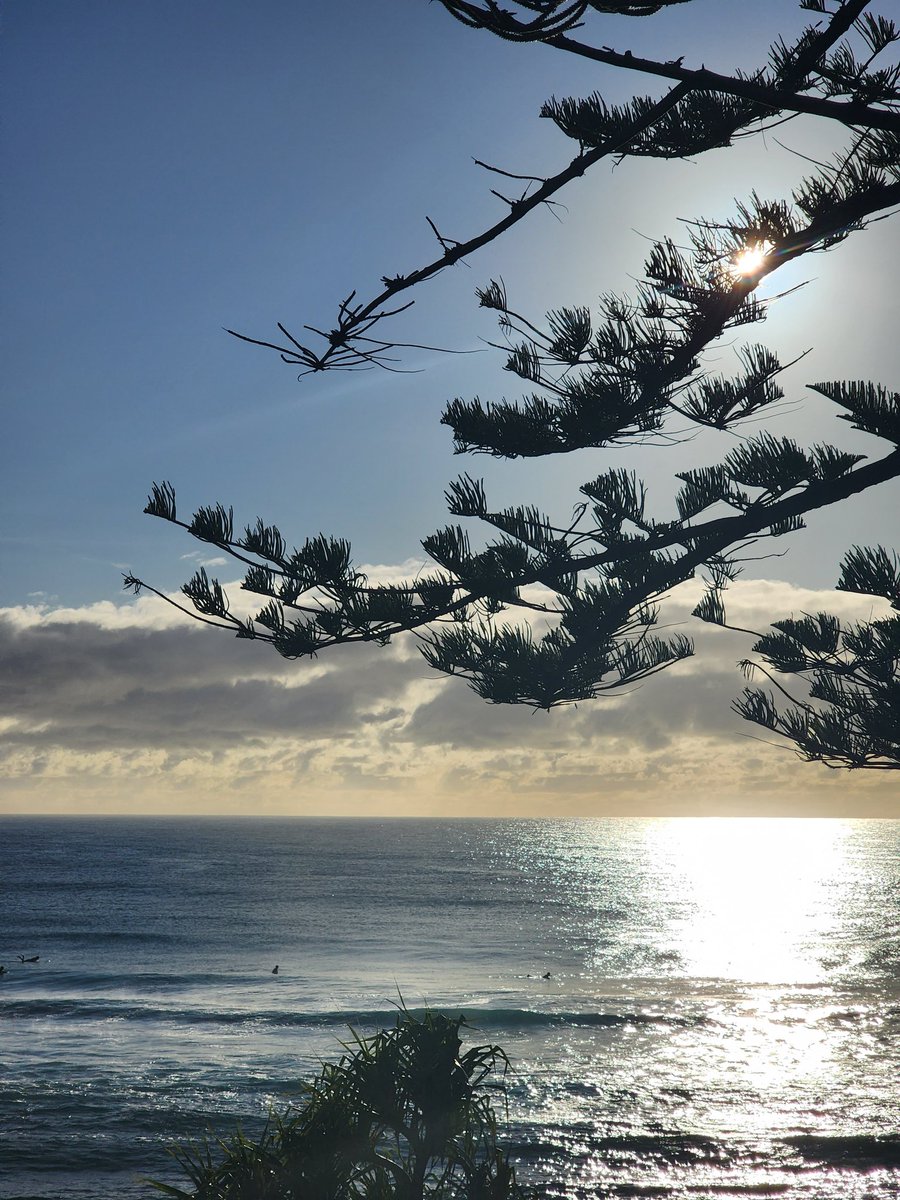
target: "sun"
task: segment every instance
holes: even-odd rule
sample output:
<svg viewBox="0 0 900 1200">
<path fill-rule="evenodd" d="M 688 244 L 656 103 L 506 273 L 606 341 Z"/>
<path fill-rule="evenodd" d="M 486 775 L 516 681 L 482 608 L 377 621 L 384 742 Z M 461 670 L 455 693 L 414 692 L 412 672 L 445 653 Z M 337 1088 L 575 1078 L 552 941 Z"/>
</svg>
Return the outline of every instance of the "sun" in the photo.
<svg viewBox="0 0 900 1200">
<path fill-rule="evenodd" d="M 770 241 L 761 241 L 749 244 L 742 249 L 732 258 L 730 266 L 732 273 L 736 276 L 745 278 L 755 275 L 761 271 L 773 246 Z"/>
</svg>

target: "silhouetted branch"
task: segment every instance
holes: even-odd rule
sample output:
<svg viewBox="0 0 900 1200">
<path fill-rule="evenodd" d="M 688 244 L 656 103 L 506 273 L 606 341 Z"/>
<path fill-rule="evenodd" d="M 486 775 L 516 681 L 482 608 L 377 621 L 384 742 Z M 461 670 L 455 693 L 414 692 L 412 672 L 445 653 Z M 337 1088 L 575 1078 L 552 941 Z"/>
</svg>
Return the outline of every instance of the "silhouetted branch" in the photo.
<svg viewBox="0 0 900 1200">
<path fill-rule="evenodd" d="M 688 96 L 711 93 L 751 102 L 732 124 L 729 135 L 758 122 L 766 112 L 811 113 L 850 125 L 900 132 L 900 113 L 856 100 L 842 101 L 807 95 L 806 78 L 827 52 L 851 27 L 866 6 L 866 0 L 849 0 L 831 17 L 825 30 L 803 40 L 790 52 L 784 51 L 777 75 L 766 78 L 722 75 L 705 69 L 685 69 L 681 59 L 659 62 L 605 47 L 592 47 L 568 38 L 564 33 L 578 25 L 589 8 L 632 15 L 651 15 L 667 4 L 572 4 L 541 6 L 529 20 L 521 21 L 491 0 L 482 6 L 465 0 L 440 0 L 454 17 L 473 27 L 487 29 L 509 40 L 539 41 L 610 66 L 635 70 L 676 81 L 677 86 L 648 110 L 639 113 L 628 129 L 601 145 L 583 149 L 564 170 L 551 177 L 516 175 L 476 160 L 485 170 L 539 184 L 533 194 L 514 199 L 492 190 L 510 210 L 504 218 L 464 242 L 442 236 L 431 218 L 425 217 L 443 251 L 440 257 L 406 275 L 383 276 L 384 290 L 367 303 L 352 305 L 355 291 L 339 306 L 337 327 L 327 332 L 306 325 L 327 343 L 319 352 L 294 338 L 281 323 L 278 327 L 290 344 L 284 345 L 227 330 L 239 339 L 277 352 L 286 363 L 305 367 L 303 374 L 361 366 L 388 365 L 383 355 L 359 353 L 358 337 L 375 323 L 402 313 L 412 303 L 396 308 L 382 307 L 396 295 L 418 285 L 487 245 L 605 157 L 628 153 L 631 142 L 654 126 Z"/>
<path fill-rule="evenodd" d="M 900 561 L 882 548 L 853 549 L 844 562 L 839 588 L 886 597 L 899 615 L 846 627 L 827 613 L 775 621 L 763 636 L 728 623 L 723 597 L 751 546 L 801 529 L 806 515 L 900 476 L 900 393 L 861 381 L 810 383 L 811 389 L 840 407 L 839 419 L 895 447 L 875 462 L 827 443 L 805 447 L 766 430 L 732 441 L 722 460 L 683 470 L 670 519 L 649 516 L 646 486 L 631 472 L 611 467 L 582 485 L 570 524 L 558 524 L 529 504 L 491 511 L 482 481 L 462 475 L 444 493 L 452 517 L 483 522 L 493 539 L 475 550 L 463 525 L 450 525 L 422 540 L 437 569 L 398 584 L 374 585 L 352 566 L 349 543 L 318 535 L 291 551 L 277 528 L 258 523 L 237 537 L 230 508 L 201 507 L 189 523 L 178 520 L 173 487 L 155 484 L 146 510 L 220 549 L 247 567 L 242 588 L 267 600 L 256 616 L 243 620 L 231 614 L 222 586 L 201 568 L 183 588 L 186 604 L 149 590 L 204 623 L 269 642 L 284 658 L 310 657 L 331 646 L 413 634 L 432 668 L 462 678 L 489 702 L 549 708 L 627 689 L 694 654 L 689 638 L 659 634 L 657 603 L 699 572 L 707 583 L 693 616 L 756 637 L 757 666 L 792 707 L 780 712 L 769 694 L 746 689 L 735 711 L 792 742 L 800 756 L 826 765 L 891 769 L 900 764 Z M 321 354 L 279 325 L 285 344 L 234 335 L 275 351 L 308 373 L 331 369 L 398 369 L 392 350 L 418 346 L 377 336 L 377 324 L 408 309 L 398 296 L 489 243 L 605 156 L 684 158 L 727 144 L 771 113 L 815 113 L 859 128 L 846 150 L 800 183 L 788 200 L 764 200 L 753 191 L 729 221 L 690 221 L 687 246 L 655 241 L 633 298 L 603 294 L 597 319 L 583 306 L 550 311 L 543 329 L 510 307 L 502 279 L 477 290 L 480 304 L 495 310 L 507 345 L 506 367 L 530 388 L 521 401 L 451 400 L 441 418 L 453 431 L 456 451 L 515 458 L 621 445 L 666 445 L 687 439 L 699 428 L 727 432 L 779 409 L 785 365 L 764 345 L 739 345 L 740 368 L 731 379 L 705 371 L 701 358 L 724 333 L 764 319 L 769 301 L 755 298 L 761 280 L 805 254 L 829 249 L 900 206 L 900 66 L 870 71 L 875 57 L 900 37 L 891 21 L 865 13 L 866 0 L 846 0 L 832 14 L 814 0 L 804 6 L 828 18 L 824 29 L 807 28 L 793 46 L 775 42 L 766 68 L 749 77 L 685 69 L 683 56 L 663 63 L 575 42 L 567 35 L 589 11 L 645 16 L 680 1 L 519 0 L 524 19 L 492 0 L 441 0 L 462 21 L 513 41 L 538 41 L 609 64 L 678 80 L 662 100 L 637 97 L 625 106 L 608 105 L 600 96 L 547 102 L 542 112 L 579 143 L 579 154 L 553 177 L 519 175 L 477 162 L 487 170 L 528 185 L 518 200 L 494 192 L 510 208 L 504 218 L 466 242 L 447 238 L 426 218 L 443 254 L 410 275 L 384 276 L 382 293 L 364 304 L 353 291 L 339 304 L 336 328 L 303 326 L 326 344 Z M 810 702 L 795 699 L 772 672 L 803 678 L 810 688 Z M 869 47 L 861 62 L 843 37 L 852 29 Z M 508 611 L 550 619 L 506 625 L 497 618 Z M 141 581 L 128 575 L 126 585 L 138 593 Z"/>
<path fill-rule="evenodd" d="M 229 333 L 244 341 L 277 351 L 286 362 L 306 366 L 309 374 L 337 367 L 346 369 L 343 353 L 353 357 L 356 352 L 354 344 L 359 332 L 373 323 L 405 311 L 414 301 L 392 310 L 382 309 L 383 305 L 399 293 L 414 287 L 487 245 L 516 224 L 528 213 L 545 202 L 572 180 L 581 176 L 594 164 L 621 151 L 631 138 L 675 107 L 689 90 L 686 86 L 676 86 L 649 111 L 635 122 L 629 134 L 604 146 L 580 153 L 564 169 L 548 179 L 530 196 L 522 200 L 503 218 L 469 240 L 453 243 L 440 257 L 408 274 L 383 277 L 384 289 L 365 305 L 350 307 L 355 291 L 339 306 L 338 327 L 324 335 L 328 347 L 320 354 L 296 342 L 280 323 L 278 327 L 292 343 L 293 349 L 228 329 Z M 440 242 L 441 236 L 429 221 Z"/>
</svg>

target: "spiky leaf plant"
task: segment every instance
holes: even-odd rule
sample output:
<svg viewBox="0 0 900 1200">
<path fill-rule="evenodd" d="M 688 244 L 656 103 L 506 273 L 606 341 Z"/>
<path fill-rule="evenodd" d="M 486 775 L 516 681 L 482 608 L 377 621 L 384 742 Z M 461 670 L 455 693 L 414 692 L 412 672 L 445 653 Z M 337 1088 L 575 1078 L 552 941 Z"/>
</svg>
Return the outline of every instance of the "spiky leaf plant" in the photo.
<svg viewBox="0 0 900 1200">
<path fill-rule="evenodd" d="M 172 1151 L 188 1180 L 187 1189 L 154 1181 L 156 1189 L 178 1200 L 523 1200 L 525 1195 L 499 1142 L 498 1123 L 487 1089 L 502 1087 L 509 1060 L 499 1046 L 479 1045 L 462 1050 L 463 1020 L 427 1010 L 421 1020 L 404 1010 L 393 1027 L 366 1038 L 355 1034 L 338 1063 L 325 1064 L 316 1078 L 304 1085 L 302 1102 L 282 1115 L 273 1115 L 256 1141 L 239 1132 L 225 1139 Z"/>
</svg>

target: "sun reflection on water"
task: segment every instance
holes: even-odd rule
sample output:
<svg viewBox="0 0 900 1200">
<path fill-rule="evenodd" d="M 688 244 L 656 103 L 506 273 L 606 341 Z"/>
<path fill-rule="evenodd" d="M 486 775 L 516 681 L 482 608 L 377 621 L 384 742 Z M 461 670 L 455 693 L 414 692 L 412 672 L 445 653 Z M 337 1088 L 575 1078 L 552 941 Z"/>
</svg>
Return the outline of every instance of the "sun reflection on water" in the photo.
<svg viewBox="0 0 900 1200">
<path fill-rule="evenodd" d="M 897 1037 L 900 1026 L 896 836 L 859 821 L 772 818 L 698 818 L 570 823 L 554 829 L 554 843 L 533 855 L 533 872 L 545 857 L 562 883 L 573 916 L 565 929 L 574 967 L 580 966 L 579 992 L 571 981 L 560 1001 L 575 1013 L 535 1039 L 523 1029 L 521 1055 L 538 1063 L 516 1115 L 540 1123 L 551 1151 L 539 1166 L 548 1181 L 565 1161 L 567 1186 L 558 1196 L 775 1194 L 795 1200 L 879 1200 L 895 1194 Z M 614 1015 L 607 1023 L 585 1020 L 594 1012 Z"/>
<path fill-rule="evenodd" d="M 685 904 L 676 937 L 685 972 L 695 977 L 741 980 L 748 983 L 808 985 L 822 982 L 828 972 L 820 957 L 824 937 L 833 944 L 842 927 L 841 884 L 845 877 L 849 823 L 836 820 L 701 818 L 661 822 L 650 836 L 659 839 L 658 852 L 670 864 L 673 885 L 681 891 Z"/>
</svg>

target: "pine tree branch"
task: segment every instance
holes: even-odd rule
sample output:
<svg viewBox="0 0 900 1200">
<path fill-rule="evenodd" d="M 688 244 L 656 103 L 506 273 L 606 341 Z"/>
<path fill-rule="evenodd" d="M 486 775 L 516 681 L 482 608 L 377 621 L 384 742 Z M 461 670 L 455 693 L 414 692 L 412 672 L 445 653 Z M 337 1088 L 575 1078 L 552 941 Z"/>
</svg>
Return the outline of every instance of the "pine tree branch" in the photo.
<svg viewBox="0 0 900 1200">
<path fill-rule="evenodd" d="M 680 525 L 676 528 L 649 535 L 640 547 L 641 553 L 650 553 L 675 545 L 690 546 L 688 561 L 698 566 L 710 556 L 720 553 L 731 545 L 771 526 L 844 500 L 867 489 L 900 476 L 900 448 L 884 457 L 850 472 L 835 480 L 810 483 L 799 492 L 769 504 L 753 506 L 746 512 L 709 520 L 699 525 Z M 613 551 L 605 551 L 573 558 L 574 568 L 579 572 L 606 565 L 620 557 Z M 520 586 L 540 581 L 536 576 L 527 576 L 520 581 Z"/>
<path fill-rule="evenodd" d="M 804 95 L 789 87 L 778 87 L 712 71 L 704 66 L 698 69 L 686 68 L 676 61 L 666 62 L 639 57 L 628 51 L 620 53 L 608 47 L 596 48 L 561 34 L 543 40 L 545 44 L 605 64 L 691 84 L 696 90 L 709 90 L 759 103 L 773 112 L 787 111 L 824 117 L 849 126 L 863 125 L 867 128 L 900 132 L 900 113 L 853 101 L 845 102 Z M 844 36 L 867 7 L 870 0 L 849 0 L 833 15 L 826 30 L 799 53 L 789 78 L 798 86 L 832 46 Z"/>
<path fill-rule="evenodd" d="M 672 379 L 680 379 L 700 353 L 721 334 L 762 280 L 783 266 L 815 248 L 826 240 L 852 228 L 873 215 L 891 209 L 900 204 L 900 181 L 873 187 L 867 192 L 841 201 L 803 228 L 785 237 L 766 257 L 758 272 L 744 280 L 737 280 L 719 310 L 713 312 L 678 349 L 669 366 Z"/>
<path fill-rule="evenodd" d="M 464 243 L 445 236 L 427 219 L 443 253 L 410 275 L 383 279 L 384 291 L 365 304 L 352 293 L 340 303 L 335 330 L 303 326 L 327 344 L 320 354 L 279 325 L 285 346 L 235 334 L 311 371 L 389 367 L 395 343 L 369 335 L 376 324 L 409 308 L 396 297 L 492 241 L 604 157 L 644 154 L 683 159 L 763 125 L 766 113 L 812 113 L 861 130 L 843 156 L 800 185 L 791 202 L 762 200 L 754 193 L 729 223 L 695 222 L 687 255 L 669 239 L 655 244 L 635 300 L 603 296 L 599 328 L 583 307 L 550 312 L 546 334 L 509 309 L 501 282 L 479 292 L 482 305 L 498 309 L 502 328 L 526 339 L 511 348 L 506 368 L 548 392 L 517 405 L 454 401 L 442 420 L 453 426 L 458 448 L 511 456 L 544 454 L 635 439 L 684 437 L 684 430 L 667 431 L 673 412 L 722 430 L 784 397 L 770 382 L 783 367 L 763 345 L 742 349 L 743 373 L 732 379 L 707 376 L 697 358 L 727 330 L 762 318 L 766 302 L 752 299 L 761 280 L 805 253 L 828 248 L 900 204 L 900 66 L 869 73 L 870 62 L 899 36 L 890 21 L 863 15 L 869 0 L 843 0 L 821 33 L 807 28 L 795 45 L 773 44 L 769 68 L 750 77 L 726 75 L 584 45 L 568 35 L 588 8 L 646 15 L 675 0 L 632 4 L 519 0 L 537 16 L 523 23 L 494 0 L 441 0 L 458 19 L 516 41 L 537 41 L 615 67 L 675 80 L 675 86 L 657 103 L 639 96 L 623 109 L 601 99 L 550 101 L 544 110 L 582 149 L 566 168 L 548 179 L 486 168 L 537 187 L 508 204 L 504 218 Z M 287 658 L 311 656 L 335 644 L 387 641 L 411 632 L 436 670 L 466 678 L 484 699 L 551 708 L 647 679 L 693 653 L 689 638 L 656 636 L 658 601 L 704 566 L 710 587 L 694 615 L 728 627 L 719 591 L 735 574 L 736 550 L 803 526 L 802 516 L 900 476 L 900 447 L 873 463 L 832 445 L 801 446 L 767 432 L 742 442 L 719 463 L 684 472 L 676 503 L 679 519 L 662 523 L 645 516 L 645 487 L 632 473 L 608 469 L 580 489 L 589 498 L 564 530 L 529 505 L 489 512 L 482 482 L 463 477 L 446 492 L 450 513 L 490 524 L 503 535 L 475 553 L 462 526 L 441 529 L 421 543 L 440 570 L 399 585 L 372 586 L 352 566 L 348 542 L 319 535 L 289 554 L 279 530 L 262 524 L 235 538 L 230 508 L 200 508 L 189 525 L 176 519 L 174 488 L 154 485 L 147 510 L 247 565 L 244 589 L 270 599 L 253 619 L 232 616 L 223 588 L 201 568 L 182 590 L 194 611 L 151 587 L 151 592 L 196 620 L 268 642 Z M 841 630 L 838 619 L 822 614 L 781 621 L 753 648 L 773 670 L 805 680 L 817 706 L 796 700 L 763 666 L 756 666 L 795 707 L 779 714 L 770 695 L 748 689 L 736 711 L 793 742 L 802 756 L 836 766 L 896 768 L 897 620 Z M 841 418 L 896 445 L 900 440 L 898 396 L 865 381 L 809 385 L 844 408 Z M 900 577 L 887 552 L 853 549 L 838 586 L 893 597 Z M 539 637 L 526 624 L 502 625 L 493 618 L 512 607 L 558 619 Z M 861 67 L 849 42 L 839 44 L 854 25 L 873 53 Z M 697 520 L 712 507 L 730 515 Z M 138 593 L 143 584 L 129 575 L 125 585 Z M 546 604 L 538 587 L 556 594 Z"/>
<path fill-rule="evenodd" d="M 233 632 L 236 627 L 240 627 L 241 623 L 238 618 L 231 617 L 228 621 L 219 621 L 213 620 L 199 613 L 196 609 L 187 607 L 163 592 L 130 574 L 124 574 L 123 579 L 123 588 L 138 596 L 140 592 L 146 590 L 180 612 L 203 624 Z M 273 640 L 270 635 L 255 633 L 255 640 L 269 641 Z"/>
<path fill-rule="evenodd" d="M 601 160 L 623 152 L 632 140 L 677 106 L 691 90 L 687 84 L 677 84 L 647 113 L 634 122 L 627 135 L 576 155 L 564 169 L 543 181 L 532 194 L 514 202 L 506 216 L 478 234 L 464 241 L 454 242 L 438 258 L 406 275 L 384 277 L 385 288 L 365 305 L 352 307 L 353 294 L 341 306 L 337 328 L 324 335 L 329 347 L 320 354 L 294 340 L 282 324 L 277 327 L 290 339 L 293 347 L 275 344 L 227 329 L 228 333 L 243 341 L 277 351 L 287 363 L 304 366 L 313 373 L 333 367 L 341 354 L 358 354 L 352 343 L 375 322 L 409 308 L 409 304 L 392 312 L 378 311 L 388 302 L 401 293 L 424 282 L 489 244 L 520 222 L 529 213 L 546 202 L 570 182 L 579 177 Z"/>
<path fill-rule="evenodd" d="M 603 64 L 690 84 L 692 90 L 712 91 L 758 103 L 773 112 L 786 111 L 821 116 L 849 126 L 862 124 L 868 127 L 900 132 L 900 114 L 857 102 L 842 102 L 804 95 L 788 87 L 779 87 L 709 70 L 705 66 L 687 69 L 679 60 L 663 61 L 638 56 L 630 51 L 618 52 L 606 46 L 595 47 L 561 33 L 534 38 L 543 44 Z M 870 0 L 849 0 L 833 15 L 826 30 L 799 53 L 790 76 L 798 87 L 828 49 L 844 36 L 867 7 Z M 457 20 L 464 13 L 472 27 L 485 29 L 501 37 L 507 36 L 505 30 L 499 26 L 493 13 L 465 0 L 440 0 Z"/>
<path fill-rule="evenodd" d="M 364 350 L 358 343 L 373 324 L 405 310 L 412 302 L 393 310 L 382 307 L 401 293 L 429 279 L 495 240 L 602 159 L 626 152 L 629 143 L 660 120 L 690 93 L 711 91 L 760 104 L 771 112 L 811 113 L 844 123 L 900 132 L 900 114 L 854 102 L 842 102 L 805 96 L 787 86 L 777 87 L 710 71 L 686 69 L 677 62 L 660 62 L 602 48 L 591 47 L 561 35 L 539 37 L 543 43 L 614 67 L 633 69 L 676 81 L 676 86 L 631 127 L 623 137 L 579 154 L 559 173 L 542 181 L 532 194 L 512 201 L 504 198 L 510 209 L 504 218 L 464 242 L 444 237 L 427 218 L 444 252 L 436 259 L 406 275 L 384 276 L 384 289 L 366 304 L 353 305 L 355 291 L 340 306 L 337 326 L 329 331 L 310 329 L 324 339 L 327 347 L 320 353 L 295 339 L 281 323 L 278 327 L 291 344 L 282 345 L 227 329 L 228 333 L 243 341 L 276 351 L 286 363 L 306 368 L 301 375 L 332 369 L 362 369 L 378 366 L 393 371 L 381 351 L 399 344 L 385 341 L 377 350 Z M 799 84 L 831 45 L 843 35 L 866 6 L 869 0 L 847 0 L 823 33 L 802 49 L 786 79 Z M 480 28 L 493 28 L 489 20 L 497 17 L 493 5 L 489 14 L 464 0 L 440 0 L 454 16 Z"/>
<path fill-rule="evenodd" d="M 832 481 L 810 483 L 796 494 L 771 503 L 752 506 L 747 512 L 710 520 L 697 525 L 682 524 L 650 534 L 637 542 L 615 545 L 595 554 L 573 556 L 557 567 L 545 562 L 525 569 L 509 580 L 510 592 L 535 584 L 552 585 L 564 576 L 627 563 L 675 546 L 682 546 L 686 551 L 671 563 L 671 577 L 687 578 L 696 568 L 729 547 L 776 524 L 838 502 L 900 475 L 900 449 Z M 323 650 L 339 644 L 390 639 L 401 633 L 413 632 L 441 620 L 457 617 L 472 605 L 491 598 L 491 589 L 468 586 L 461 580 L 454 581 L 454 599 L 436 609 L 423 606 L 420 613 L 402 621 L 374 622 L 361 629 L 348 629 L 321 639 L 315 650 Z M 623 596 L 619 616 L 623 622 L 636 607 L 671 590 L 668 584 L 660 591 L 649 594 L 635 590 Z M 232 626 L 211 621 L 153 588 L 148 589 L 190 617 L 225 629 Z M 125 585 L 136 591 L 147 585 L 129 575 Z M 273 642 L 272 635 L 260 633 L 258 639 Z M 334 592 L 332 598 L 339 604 L 342 597 Z M 416 591 L 412 585 L 398 589 Z M 236 626 L 244 624 L 233 618 Z"/>
</svg>

